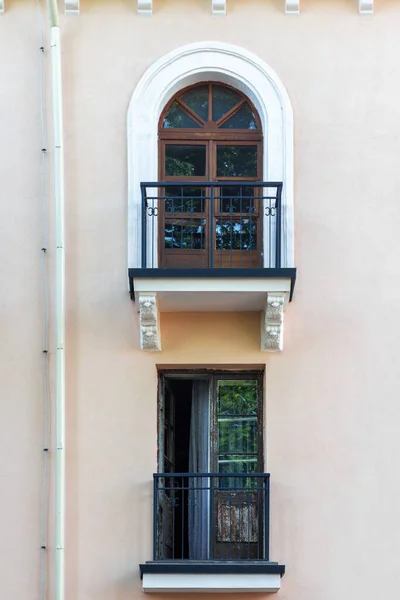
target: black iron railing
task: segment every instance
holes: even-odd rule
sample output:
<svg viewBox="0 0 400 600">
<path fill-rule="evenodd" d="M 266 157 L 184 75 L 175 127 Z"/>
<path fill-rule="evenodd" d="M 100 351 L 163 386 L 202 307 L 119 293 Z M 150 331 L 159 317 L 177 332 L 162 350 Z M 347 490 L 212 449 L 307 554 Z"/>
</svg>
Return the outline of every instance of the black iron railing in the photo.
<svg viewBox="0 0 400 600">
<path fill-rule="evenodd" d="M 141 183 L 142 205 L 142 268 L 258 268 L 262 267 L 281 268 L 282 209 L 281 205 L 282 183 L 278 182 L 233 181 L 211 182 L 170 182 Z"/>
<path fill-rule="evenodd" d="M 171 473 L 154 473 L 154 539 L 154 560 L 212 560 L 216 561 L 269 560 L 269 474 Z"/>
</svg>

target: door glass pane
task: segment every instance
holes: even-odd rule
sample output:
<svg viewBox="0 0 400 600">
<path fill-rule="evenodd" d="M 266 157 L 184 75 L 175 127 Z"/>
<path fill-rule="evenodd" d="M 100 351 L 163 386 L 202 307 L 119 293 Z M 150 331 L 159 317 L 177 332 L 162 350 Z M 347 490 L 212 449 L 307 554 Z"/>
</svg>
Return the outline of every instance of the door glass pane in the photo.
<svg viewBox="0 0 400 600">
<path fill-rule="evenodd" d="M 205 219 L 177 219 L 173 220 L 166 219 L 164 234 L 165 240 L 165 248 L 174 249 L 201 250 L 205 249 Z"/>
<path fill-rule="evenodd" d="M 246 146 L 244 145 L 236 146 L 232 145 L 228 146 L 222 145 L 217 145 L 217 177 L 257 177 L 257 145 Z"/>
<path fill-rule="evenodd" d="M 185 93 L 181 98 L 182 101 L 205 121 L 209 120 L 208 119 L 208 105 L 209 95 L 208 86 L 201 86 L 193 89 Z"/>
<path fill-rule="evenodd" d="M 257 453 L 257 416 L 237 417 L 226 417 L 220 417 L 218 421 L 219 425 L 219 453 L 233 452 L 240 453 Z"/>
<path fill-rule="evenodd" d="M 245 219 L 216 219 L 216 246 L 217 250 L 251 250 L 255 251 L 257 248 L 257 223 L 255 220 Z"/>
<path fill-rule="evenodd" d="M 254 214 L 256 211 L 256 207 L 255 188 L 248 186 L 226 186 L 220 188 L 221 207 L 220 212 L 232 214 L 235 213 L 248 213 Z"/>
<path fill-rule="evenodd" d="M 218 414 L 225 415 L 244 415 L 257 416 L 258 412 L 258 382 L 255 380 L 220 380 L 218 383 Z"/>
<path fill-rule="evenodd" d="M 172 213 L 182 212 L 191 213 L 205 212 L 205 202 L 204 198 L 205 192 L 205 187 L 200 187 L 173 186 L 165 189 L 165 194 L 166 198 L 165 203 L 165 212 Z"/>
<path fill-rule="evenodd" d="M 252 130 L 257 129 L 257 124 L 255 116 L 249 105 L 247 103 L 236 112 L 224 123 L 219 127 L 222 129 L 250 129 Z"/>
<path fill-rule="evenodd" d="M 179 176 L 183 177 L 194 176 L 204 176 L 206 172 L 206 145 L 177 145 L 167 144 L 165 151 L 165 172 L 167 176 Z"/>
<path fill-rule="evenodd" d="M 235 474 L 254 473 L 258 472 L 258 384 L 257 380 L 219 380 L 217 387 L 218 457 L 218 472 Z M 253 478 L 229 477 L 220 479 L 218 487 L 235 489 L 246 488 L 253 488 L 257 486 L 257 481 Z"/>
<path fill-rule="evenodd" d="M 242 97 L 231 89 L 216 85 L 213 85 L 212 90 L 212 120 L 217 121 L 225 114 L 235 106 L 241 101 Z"/>
<path fill-rule="evenodd" d="M 164 118 L 163 124 L 163 128 L 200 128 L 201 126 L 185 111 L 179 106 L 177 102 L 174 102 L 171 107 L 168 111 Z"/>
</svg>

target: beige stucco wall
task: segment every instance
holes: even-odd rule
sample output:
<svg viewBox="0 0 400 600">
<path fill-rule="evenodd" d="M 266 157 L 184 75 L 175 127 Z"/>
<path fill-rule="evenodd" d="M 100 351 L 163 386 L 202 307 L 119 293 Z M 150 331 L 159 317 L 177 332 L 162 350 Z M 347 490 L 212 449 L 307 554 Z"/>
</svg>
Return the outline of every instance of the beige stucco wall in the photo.
<svg viewBox="0 0 400 600">
<path fill-rule="evenodd" d="M 272 479 L 272 524 L 271 557 L 287 565 L 280 600 L 373 600 L 394 595 L 398 582 L 400 478 L 396 460 L 400 452 L 397 350 L 400 331 L 398 262 L 399 252 L 400 127 L 399 6 L 381 0 L 372 19 L 358 16 L 356 2 L 303 1 L 300 18 L 283 15 L 283 0 L 228 0 L 227 18 L 213 18 L 207 0 L 155 0 L 153 18 L 136 17 L 134 0 L 82 1 L 80 17 L 62 17 L 63 35 L 67 218 L 67 600 L 124 600 L 141 597 L 137 564 L 151 558 L 151 479 L 156 466 L 156 364 L 266 363 L 267 467 Z M 233 42 L 257 54 L 277 72 L 288 90 L 295 114 L 295 206 L 297 286 L 286 315 L 284 354 L 270 355 L 259 352 L 259 316 L 255 314 L 170 314 L 162 316 L 163 353 L 150 355 L 139 351 L 137 314 L 127 292 L 127 206 L 126 113 L 136 82 L 155 59 L 182 44 L 209 39 Z M 39 98 L 39 11 L 35 0 L 6 0 L 6 12 L 0 19 L 0 180 L 1 330 L 0 359 L 2 415 L 0 441 L 2 534 L 0 540 L 0 597 L 20 600 L 40 598 L 40 507 L 43 421 L 41 251 L 42 241 Z M 53 370 L 54 330 L 50 313 L 50 365 Z M 53 246 L 48 247 L 49 273 L 53 273 Z M 51 151 L 47 157 L 50 186 Z"/>
</svg>

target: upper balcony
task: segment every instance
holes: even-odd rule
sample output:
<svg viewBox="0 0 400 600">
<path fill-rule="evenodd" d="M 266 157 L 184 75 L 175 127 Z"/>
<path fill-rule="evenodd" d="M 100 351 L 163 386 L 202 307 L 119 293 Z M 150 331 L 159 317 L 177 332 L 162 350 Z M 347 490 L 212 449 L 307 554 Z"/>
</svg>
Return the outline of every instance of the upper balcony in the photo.
<svg viewBox="0 0 400 600">
<path fill-rule="evenodd" d="M 185 178 L 181 181 L 141 183 L 142 210 L 141 245 L 141 268 L 129 268 L 131 297 L 135 300 L 141 319 L 141 348 L 149 350 L 161 350 L 159 312 L 175 312 L 256 311 L 263 312 L 261 339 L 262 350 L 283 350 L 283 310 L 292 298 L 297 269 L 281 267 L 282 245 L 282 208 L 281 204 L 282 182 L 247 181 L 242 179 L 194 182 Z"/>
</svg>

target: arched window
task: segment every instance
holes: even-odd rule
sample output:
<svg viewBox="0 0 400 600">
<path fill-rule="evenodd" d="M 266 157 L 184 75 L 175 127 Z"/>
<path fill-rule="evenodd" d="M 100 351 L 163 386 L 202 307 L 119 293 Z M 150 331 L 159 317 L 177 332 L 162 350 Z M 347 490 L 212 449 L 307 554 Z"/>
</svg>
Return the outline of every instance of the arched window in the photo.
<svg viewBox="0 0 400 600">
<path fill-rule="evenodd" d="M 158 207 L 159 223 L 159 266 L 164 267 L 234 267 L 238 268 L 260 267 L 262 263 L 262 188 L 255 183 L 262 180 L 262 164 L 263 138 L 260 118 L 250 100 L 241 92 L 229 86 L 213 82 L 204 82 L 182 90 L 171 99 L 163 111 L 159 123 L 159 180 L 166 183 L 160 196 L 165 198 Z"/>
</svg>

